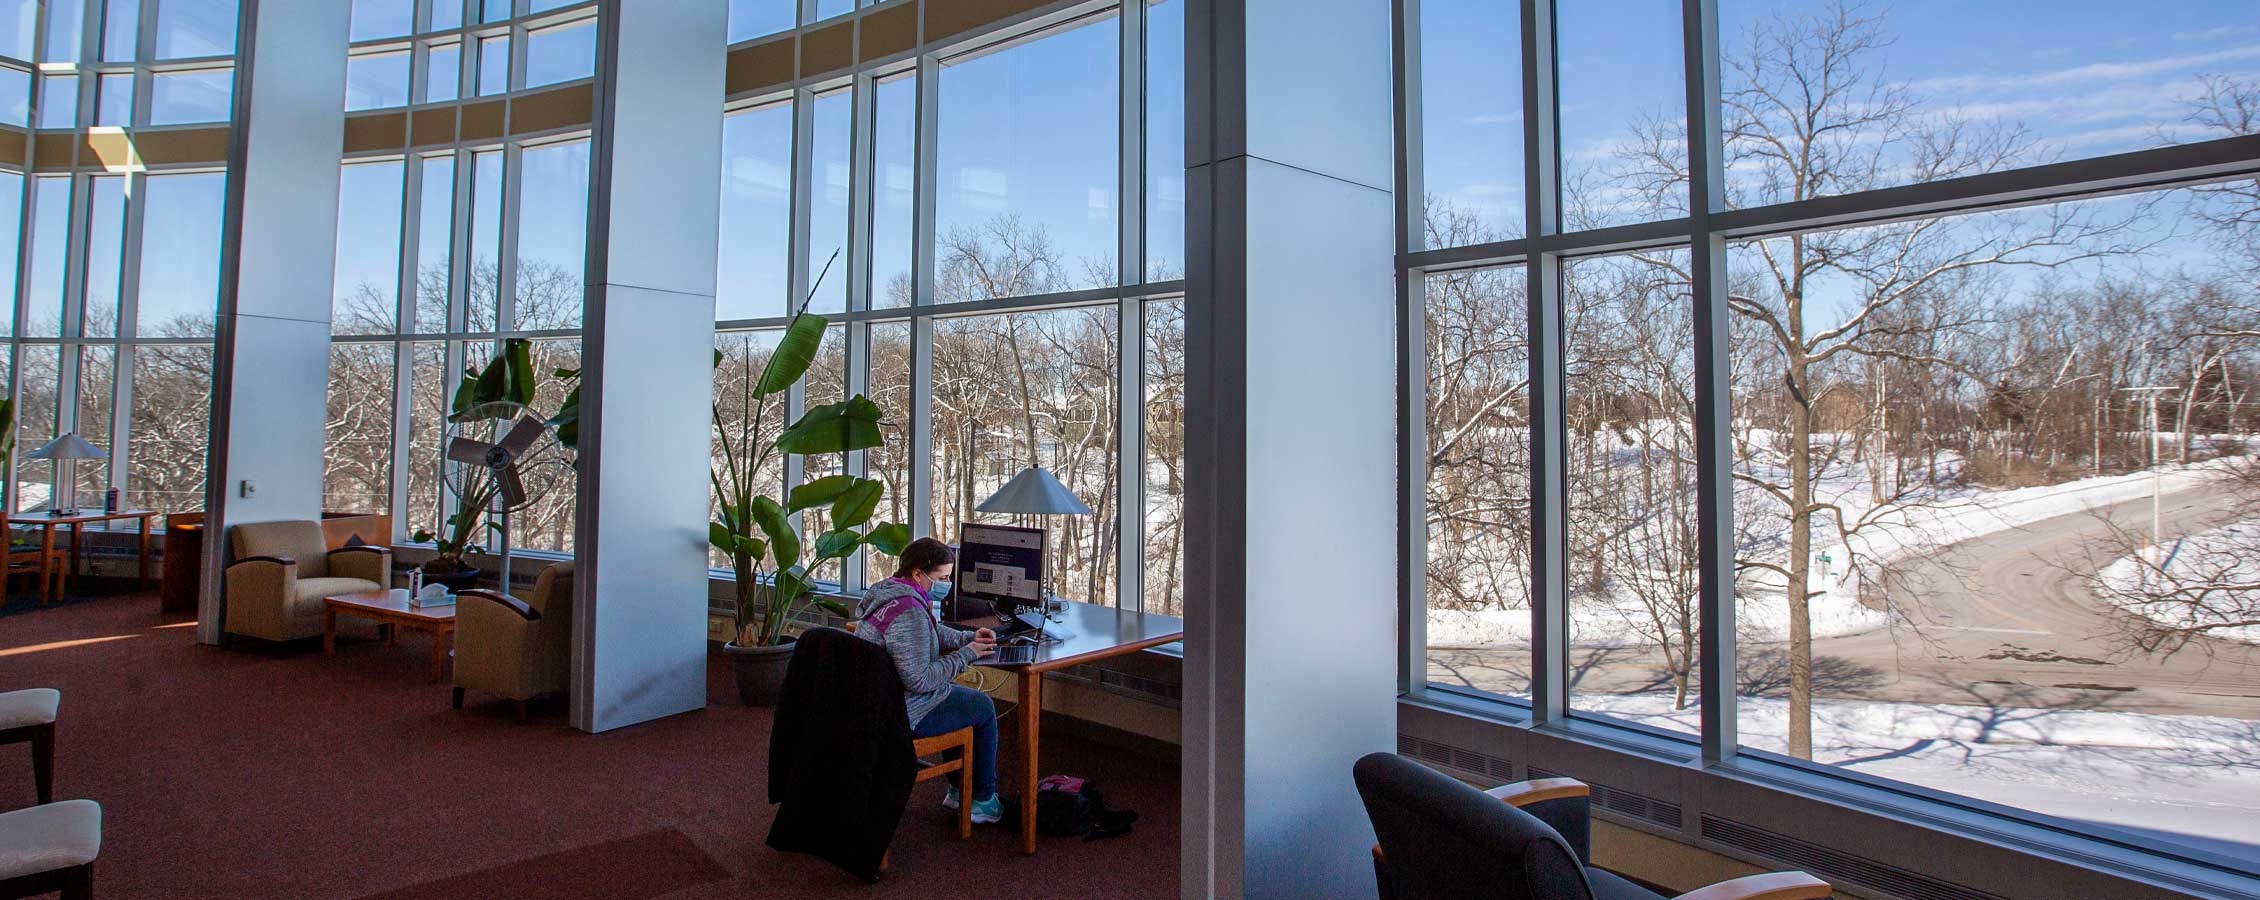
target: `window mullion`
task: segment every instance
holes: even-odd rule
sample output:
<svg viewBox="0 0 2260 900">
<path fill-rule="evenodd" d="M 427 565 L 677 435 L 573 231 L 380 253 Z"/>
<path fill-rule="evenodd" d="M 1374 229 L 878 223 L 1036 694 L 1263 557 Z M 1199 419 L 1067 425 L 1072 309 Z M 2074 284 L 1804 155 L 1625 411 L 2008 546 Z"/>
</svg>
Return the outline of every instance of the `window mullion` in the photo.
<svg viewBox="0 0 2260 900">
<path fill-rule="evenodd" d="M 1712 228 L 1711 214 L 1723 210 L 1723 157 L 1717 27 L 1717 0 L 1683 0 L 1684 49 L 1687 95 L 1691 279 L 1694 333 L 1697 490 L 1699 659 L 1702 757 L 1706 765 L 1726 761 L 1735 754 L 1737 717 L 1733 526 L 1729 317 L 1725 244 Z"/>
<path fill-rule="evenodd" d="M 1397 162 L 1397 282 L 1398 322 L 1397 349 L 1399 390 L 1398 431 L 1399 540 L 1398 557 L 1399 691 L 1413 691 L 1427 682 L 1426 595 L 1426 426 L 1427 392 L 1425 341 L 1425 274 L 1405 268 L 1406 253 L 1423 247 L 1424 204 L 1422 186 L 1424 179 L 1420 24 L 1422 0 L 1397 0 L 1393 22 L 1397 61 L 1395 69 Z"/>
<path fill-rule="evenodd" d="M 1144 332 L 1145 302 L 1126 294 L 1118 303 L 1116 402 L 1115 406 L 1117 446 L 1115 603 L 1119 609 L 1143 610 L 1144 497 Z M 1119 135 L 1119 278 L 1123 284 L 1142 284 L 1146 279 L 1145 255 L 1146 105 L 1145 47 L 1148 0 L 1124 0 L 1120 16 Z"/>
<path fill-rule="evenodd" d="M 1558 721 L 1568 716 L 1568 613 L 1566 583 L 1567 502 L 1565 420 L 1565 337 L 1562 312 L 1562 257 L 1542 251 L 1542 238 L 1559 230 L 1559 160 L 1553 0 L 1522 0 L 1525 214 L 1530 408 L 1532 666 L 1531 696 L 1534 725 Z"/>
</svg>

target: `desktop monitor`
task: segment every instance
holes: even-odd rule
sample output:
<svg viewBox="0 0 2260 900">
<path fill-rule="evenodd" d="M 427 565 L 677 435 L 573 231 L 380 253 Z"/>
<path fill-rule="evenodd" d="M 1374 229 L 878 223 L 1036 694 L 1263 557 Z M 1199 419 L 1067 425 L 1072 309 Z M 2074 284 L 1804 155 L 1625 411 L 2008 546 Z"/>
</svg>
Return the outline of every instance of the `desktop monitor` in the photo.
<svg viewBox="0 0 2260 900">
<path fill-rule="evenodd" d="M 954 620 L 978 619 L 992 613 L 1003 619 L 1022 609 L 1041 610 L 1045 559 L 1045 534 L 1042 529 L 968 523 L 962 526 L 952 595 L 958 602 L 952 606 Z"/>
</svg>

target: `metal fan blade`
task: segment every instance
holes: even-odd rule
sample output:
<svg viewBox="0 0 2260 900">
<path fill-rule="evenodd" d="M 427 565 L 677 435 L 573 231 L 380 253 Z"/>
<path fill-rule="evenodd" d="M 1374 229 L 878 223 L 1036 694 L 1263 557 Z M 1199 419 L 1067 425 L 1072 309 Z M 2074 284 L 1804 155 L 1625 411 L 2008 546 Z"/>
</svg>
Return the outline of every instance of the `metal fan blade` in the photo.
<svg viewBox="0 0 2260 900">
<path fill-rule="evenodd" d="M 527 496 L 518 472 L 518 468 L 514 463 L 498 469 L 498 478 L 503 503 L 506 508 L 515 508 L 526 502 Z"/>
<path fill-rule="evenodd" d="M 542 420 L 530 416 L 526 416 L 519 419 L 501 441 L 500 446 L 512 459 L 516 459 L 532 446 L 546 427 Z"/>
<path fill-rule="evenodd" d="M 446 454 L 447 459 L 466 464 L 484 466 L 489 463 L 489 454 L 496 448 L 492 445 L 471 439 L 458 437 L 449 443 Z"/>
</svg>

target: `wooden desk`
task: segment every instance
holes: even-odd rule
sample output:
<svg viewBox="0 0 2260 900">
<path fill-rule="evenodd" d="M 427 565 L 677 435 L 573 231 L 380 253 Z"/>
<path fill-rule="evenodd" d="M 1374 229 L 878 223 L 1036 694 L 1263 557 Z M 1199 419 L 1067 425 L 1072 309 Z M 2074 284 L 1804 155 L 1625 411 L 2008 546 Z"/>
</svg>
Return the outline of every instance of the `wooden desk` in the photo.
<svg viewBox="0 0 2260 900">
<path fill-rule="evenodd" d="M 87 524 L 131 519 L 138 520 L 139 538 L 137 579 L 146 586 L 151 577 L 149 570 L 154 521 L 160 512 L 148 509 L 131 509 L 112 512 L 94 511 L 78 511 L 70 514 L 34 513 L 10 516 L 5 520 L 8 525 L 24 525 L 42 529 L 42 553 L 50 553 L 54 551 L 56 527 L 63 525 L 71 525 L 69 564 L 65 574 L 74 573 L 79 569 L 83 527 Z M 58 579 L 56 593 L 62 593 L 62 580 Z"/>
<path fill-rule="evenodd" d="M 380 630 L 388 645 L 397 643 L 396 628 L 424 631 L 432 635 L 431 681 L 437 683 L 444 680 L 455 627 L 456 606 L 452 605 L 429 608 L 411 607 L 405 598 L 396 599 L 389 591 L 374 591 L 324 597 L 323 642 L 325 655 L 335 655 L 336 620 L 342 615 L 371 620 L 379 624 Z"/>
<path fill-rule="evenodd" d="M 974 664 L 1010 672 L 1016 677 L 1018 702 L 1015 711 L 1020 747 L 1021 825 L 1023 853 L 1034 854 L 1036 843 L 1036 794 L 1039 778 L 1039 726 L 1042 709 L 1041 687 L 1044 673 L 1125 655 L 1184 639 L 1184 625 L 1181 619 L 1068 601 L 1062 613 L 1055 613 L 1046 629 L 1060 628 L 1071 637 L 1039 646 L 1034 663 L 1005 665 L 978 660 Z"/>
</svg>

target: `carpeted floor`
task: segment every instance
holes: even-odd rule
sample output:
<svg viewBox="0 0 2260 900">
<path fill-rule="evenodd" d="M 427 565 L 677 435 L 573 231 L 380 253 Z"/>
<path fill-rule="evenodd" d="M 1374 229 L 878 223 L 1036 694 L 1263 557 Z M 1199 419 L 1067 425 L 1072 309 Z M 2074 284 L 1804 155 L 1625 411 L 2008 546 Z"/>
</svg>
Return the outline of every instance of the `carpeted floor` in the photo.
<svg viewBox="0 0 2260 900">
<path fill-rule="evenodd" d="M 406 900 L 534 896 L 549 898 L 874 897 L 1151 898 L 1176 892 L 1178 774 L 1167 762 L 1057 735 L 1046 740 L 1044 770 L 1095 777 L 1113 804 L 1140 812 L 1133 834 L 1102 842 L 1044 838 L 1035 857 L 1022 857 L 1005 827 L 978 827 L 971 841 L 956 840 L 939 781 L 920 786 L 892 848 L 892 870 L 879 885 L 866 885 L 819 860 L 774 852 L 763 844 L 772 810 L 761 797 L 770 713 L 737 705 L 719 654 L 709 667 L 709 708 L 601 735 L 582 735 L 566 726 L 561 702 L 538 706 L 532 725 L 516 725 L 505 703 L 448 708 L 448 686 L 426 683 L 428 643 L 417 633 L 385 648 L 363 624 L 332 659 L 317 646 L 249 650 L 197 647 L 186 619 L 159 616 L 152 594 L 97 599 L 0 618 L 0 690 L 44 685 L 63 691 L 56 778 L 58 798 L 88 797 L 104 805 L 105 841 L 96 869 L 98 893 L 107 897 L 266 897 Z M 27 745 L 0 746 L 0 810 L 34 803 Z"/>
</svg>

